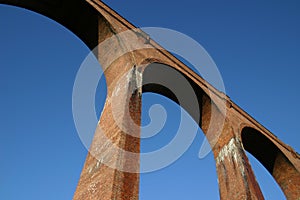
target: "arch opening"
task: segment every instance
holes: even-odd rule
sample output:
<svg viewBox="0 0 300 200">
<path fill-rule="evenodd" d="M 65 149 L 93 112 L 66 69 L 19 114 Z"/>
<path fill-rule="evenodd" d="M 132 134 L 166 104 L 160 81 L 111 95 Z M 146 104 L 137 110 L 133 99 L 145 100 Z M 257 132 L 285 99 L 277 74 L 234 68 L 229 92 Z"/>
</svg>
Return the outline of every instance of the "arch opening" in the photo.
<svg viewBox="0 0 300 200">
<path fill-rule="evenodd" d="M 175 102 L 167 97 L 156 93 L 148 92 L 142 94 L 142 125 L 148 125 L 150 120 L 147 112 L 150 106 L 158 104 L 162 105 L 166 110 L 168 118 L 163 129 L 153 136 L 153 137 L 141 139 L 141 152 L 146 152 L 158 150 L 163 147 L 173 139 L 176 135 L 181 112 L 188 118 L 188 124 L 198 128 L 194 141 L 184 154 L 177 160 L 168 166 L 152 173 L 144 173 L 140 174 L 140 199 L 168 199 L 171 195 L 173 199 L 194 199 L 196 196 L 209 199 L 219 199 L 219 188 L 217 180 L 217 175 L 215 166 L 215 162 L 213 154 L 210 154 L 203 159 L 198 159 L 198 154 L 201 144 L 205 137 L 205 136 L 199 126 L 186 111 Z M 190 134 L 188 132 L 189 128 L 187 128 L 186 134 Z M 141 160 L 141 165 L 143 165 L 143 160 Z M 182 188 L 183 182 L 185 186 Z M 204 189 L 209 187 L 209 190 Z M 142 135 L 144 134 L 142 129 Z"/>
<path fill-rule="evenodd" d="M 150 92 L 154 93 L 159 94 L 168 98 L 181 106 L 195 121 L 201 128 L 202 114 L 202 103 L 204 95 L 210 99 L 200 87 L 196 85 L 196 83 L 192 81 L 187 77 L 173 68 L 165 64 L 155 62 L 150 64 L 144 69 L 143 73 L 143 77 L 142 92 L 145 93 Z"/>
<path fill-rule="evenodd" d="M 276 157 L 279 151 L 278 147 L 274 146 L 276 145 L 258 131 L 252 128 L 247 127 L 243 129 L 241 134 L 243 145 L 246 151 L 247 151 L 253 155 L 258 161 L 262 163 L 262 164 L 269 172 L 271 174 L 273 173 L 274 165 Z"/>
<path fill-rule="evenodd" d="M 261 163 L 274 179 L 280 187 L 282 191 L 287 199 L 295 199 L 299 194 L 297 187 L 299 187 L 299 183 L 300 177 L 298 171 L 293 164 L 275 144 L 262 133 L 254 129 L 249 127 L 245 127 L 241 132 L 241 136 L 244 148 L 248 152 Z"/>
<path fill-rule="evenodd" d="M 174 194 L 174 190 L 170 190 L 169 185 L 175 188 L 181 186 L 183 180 L 187 180 L 187 184 L 193 182 L 189 188 L 194 191 L 178 192 L 178 199 L 187 198 L 192 198 L 196 196 L 206 197 L 210 199 L 219 198 L 219 192 L 215 161 L 213 154 L 209 154 L 202 160 L 198 159 L 198 154 L 201 147 L 201 142 L 206 136 L 201 128 L 202 124 L 202 113 L 209 110 L 203 111 L 203 99 L 212 101 L 198 85 L 183 74 L 170 66 L 162 63 L 155 62 L 148 65 L 143 71 L 142 98 L 142 122 L 145 116 L 144 104 L 145 100 L 151 102 L 150 98 L 159 99 L 159 104 L 163 101 L 162 105 L 167 107 L 172 106 L 172 111 L 167 120 L 172 123 L 170 131 L 163 131 L 153 137 L 141 140 L 141 150 L 153 150 L 153 142 L 156 149 L 161 148 L 164 144 L 160 144 L 161 141 L 168 142 L 178 134 L 178 127 L 181 120 L 177 118 L 180 112 L 185 113 L 191 121 L 189 126 L 196 126 L 198 130 L 194 139 L 195 140 L 183 155 L 177 160 L 169 166 L 152 174 L 141 174 L 141 190 L 144 191 L 150 187 L 156 191 L 164 190 L 167 196 L 169 190 Z M 153 183 L 163 176 L 165 180 L 159 180 L 167 183 L 165 188 L 155 188 Z M 176 167 L 183 174 L 174 175 Z M 206 191 L 197 188 L 205 188 L 208 184 L 211 189 Z M 147 197 L 158 198 L 153 194 L 147 194 L 146 192 Z M 190 96 L 186 90 L 191 90 L 195 94 Z M 170 128 L 167 121 L 166 126 Z M 180 176 L 180 182 L 177 181 Z M 185 196 L 180 196 L 185 193 Z M 187 163 L 193 163 L 189 165 Z"/>
</svg>

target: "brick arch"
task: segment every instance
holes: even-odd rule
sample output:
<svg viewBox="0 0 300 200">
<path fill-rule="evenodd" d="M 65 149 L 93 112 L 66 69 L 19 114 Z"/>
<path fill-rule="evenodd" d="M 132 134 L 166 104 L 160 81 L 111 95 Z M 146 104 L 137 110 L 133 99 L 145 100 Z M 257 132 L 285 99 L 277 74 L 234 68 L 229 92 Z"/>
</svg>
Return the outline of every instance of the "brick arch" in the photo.
<svg viewBox="0 0 300 200">
<path fill-rule="evenodd" d="M 267 137 L 261 132 L 253 128 L 249 127 L 244 127 L 241 132 L 241 137 L 244 149 L 253 155 L 267 170 L 271 174 L 278 184 L 284 193 L 287 199 L 295 199 L 299 197 L 299 186 L 300 176 L 298 171 L 294 165 L 290 161 L 276 144 L 271 139 Z"/>
</svg>

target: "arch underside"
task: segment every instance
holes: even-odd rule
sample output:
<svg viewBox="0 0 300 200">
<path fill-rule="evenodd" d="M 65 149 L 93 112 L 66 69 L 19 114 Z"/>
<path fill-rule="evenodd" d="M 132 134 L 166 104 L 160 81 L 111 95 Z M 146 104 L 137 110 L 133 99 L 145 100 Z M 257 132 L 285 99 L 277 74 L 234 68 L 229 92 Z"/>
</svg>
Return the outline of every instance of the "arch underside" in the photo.
<svg viewBox="0 0 300 200">
<path fill-rule="evenodd" d="M 202 99 L 205 92 L 187 77 L 181 73 L 177 71 L 171 67 L 164 64 L 158 63 L 152 63 L 146 67 L 143 73 L 143 78 L 142 91 L 143 93 L 148 92 L 156 93 L 164 96 L 168 98 L 178 104 L 189 113 L 189 114 L 200 127 L 201 128 Z M 192 93 L 185 92 L 192 89 Z M 170 89 L 172 84 L 175 89 Z M 193 101 L 190 100 L 194 97 Z"/>
<path fill-rule="evenodd" d="M 246 127 L 242 131 L 241 135 L 243 143 L 244 148 L 256 158 L 269 172 L 271 175 L 273 172 L 274 165 L 277 155 L 280 151 L 276 145 L 261 133 L 255 129 Z"/>
<path fill-rule="evenodd" d="M 88 3 L 82 0 L 74 0 L 70 1 L 64 0 L 29 0 L 25 1 L 15 0 L 0 0 L 0 3 L 12 5 L 28 9 L 46 16 L 67 28 L 77 36 L 91 49 L 98 45 L 101 22 L 107 23 L 107 19 Z M 243 128 L 241 135 L 244 148 L 260 161 L 272 175 L 279 184 L 288 198 L 290 193 L 293 192 L 293 187 L 288 183 L 289 181 L 296 185 L 300 183 L 299 172 L 280 149 L 270 139 L 266 137 L 260 132 L 252 128 Z M 188 88 L 182 87 L 176 76 L 170 76 L 174 70 L 171 66 L 157 63 L 153 63 L 146 67 L 143 73 L 143 85 L 142 92 L 151 92 L 160 94 L 174 101 L 187 111 L 196 122 L 202 129 L 203 105 L 203 99 L 209 99 L 211 105 L 213 103 L 206 92 L 194 81 L 186 75 L 181 74 L 189 84 L 195 93 L 196 102 L 199 106 L 199 110 L 195 109 L 193 104 L 190 103 L 190 96 L 185 96 L 182 102 L 174 92 L 164 85 L 159 83 L 166 81 L 170 84 L 178 84 L 177 87 L 182 92 Z M 291 174 L 294 176 L 282 176 L 283 173 Z M 286 166 L 286 171 L 280 166 Z M 290 197 L 292 200 L 296 194 Z"/>
<path fill-rule="evenodd" d="M 98 43 L 98 17 L 101 17 L 97 11 L 90 5 L 86 1 L 82 0 L 27 0 L 0 0 L 0 3 L 3 4 L 11 5 L 27 9 L 33 11 L 49 18 L 64 26 L 78 37 L 92 50 Z"/>
</svg>

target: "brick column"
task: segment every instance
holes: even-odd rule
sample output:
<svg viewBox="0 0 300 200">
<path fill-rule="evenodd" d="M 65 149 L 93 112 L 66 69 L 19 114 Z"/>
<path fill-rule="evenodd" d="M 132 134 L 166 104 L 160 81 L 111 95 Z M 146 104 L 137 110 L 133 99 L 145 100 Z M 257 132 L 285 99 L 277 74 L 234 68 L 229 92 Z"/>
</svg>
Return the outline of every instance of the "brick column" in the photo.
<svg viewBox="0 0 300 200">
<path fill-rule="evenodd" d="M 214 154 L 218 176 L 220 195 L 221 199 L 234 199 L 238 200 L 243 199 L 264 199 L 260 189 L 250 165 L 247 157 L 239 139 L 234 137 L 230 129 L 225 129 L 223 134 L 230 134 L 233 136 L 226 142 L 221 140 L 219 144 L 216 145 L 216 148 L 214 148 Z"/>
<path fill-rule="evenodd" d="M 105 71 L 108 89 L 107 99 L 101 117 L 100 121 L 95 132 L 94 138 L 91 146 L 73 199 L 76 200 L 122 200 L 126 199 L 131 200 L 138 200 L 139 188 L 139 170 L 140 134 L 141 98 L 141 92 L 138 86 L 140 76 L 135 66 L 131 68 L 121 64 L 125 61 L 121 59 Z"/>
<path fill-rule="evenodd" d="M 259 199 L 264 199 L 248 160 L 244 150 L 232 124 L 230 120 L 233 119 L 227 117 L 220 111 L 218 106 L 213 103 L 207 95 L 203 95 L 202 104 L 202 112 L 201 127 L 211 145 L 216 163 L 220 195 L 220 199 L 224 200 Z"/>
<path fill-rule="evenodd" d="M 272 175 L 277 182 L 281 188 L 285 195 L 288 200 L 299 200 L 300 198 L 300 173 L 291 163 L 281 152 L 278 152 L 275 161 Z"/>
</svg>

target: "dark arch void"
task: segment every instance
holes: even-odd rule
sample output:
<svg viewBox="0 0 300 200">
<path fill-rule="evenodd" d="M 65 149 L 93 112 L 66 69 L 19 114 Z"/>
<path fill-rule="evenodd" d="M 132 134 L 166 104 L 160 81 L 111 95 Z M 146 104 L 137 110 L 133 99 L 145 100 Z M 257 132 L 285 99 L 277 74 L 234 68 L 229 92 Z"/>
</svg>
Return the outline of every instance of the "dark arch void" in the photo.
<svg viewBox="0 0 300 200">
<path fill-rule="evenodd" d="M 291 162 L 277 146 L 269 139 L 260 132 L 250 127 L 247 127 L 242 130 L 241 135 L 242 140 L 245 150 L 251 154 L 266 168 L 276 181 L 281 188 L 288 200 L 289 199 L 298 199 L 300 196 L 300 187 L 299 189 L 300 173 L 296 168 Z"/>
<path fill-rule="evenodd" d="M 147 66 L 143 72 L 143 84 L 142 89 L 143 93 L 147 92 L 151 92 L 159 94 L 164 96 L 172 100 L 178 104 L 190 114 L 190 115 L 201 128 L 201 120 L 202 102 L 204 95 L 207 96 L 202 89 L 193 82 L 187 77 L 175 69 L 167 65 L 159 63 L 152 63 Z"/>
<path fill-rule="evenodd" d="M 253 155 L 256 159 L 260 161 L 267 170 L 272 174 L 276 157 L 279 151 L 278 147 L 275 146 L 271 141 L 258 131 L 252 128 L 245 127 L 242 131 L 242 135 L 241 133 L 243 145 L 245 149 L 246 150 Z"/>
</svg>

